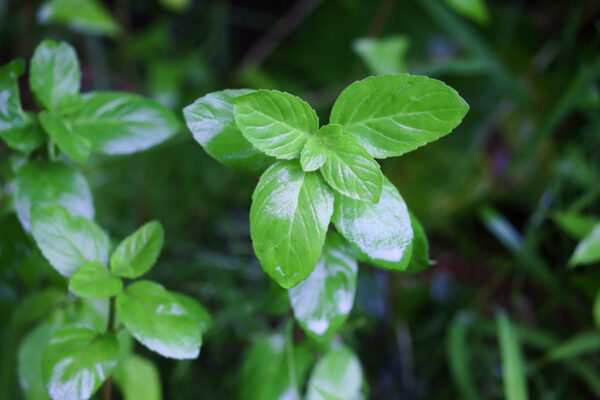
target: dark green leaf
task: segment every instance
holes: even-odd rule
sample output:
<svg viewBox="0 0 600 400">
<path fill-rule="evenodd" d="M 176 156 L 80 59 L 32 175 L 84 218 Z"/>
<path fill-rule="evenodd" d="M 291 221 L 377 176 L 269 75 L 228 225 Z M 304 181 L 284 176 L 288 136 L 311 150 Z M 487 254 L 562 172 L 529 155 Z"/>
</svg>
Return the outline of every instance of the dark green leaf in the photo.
<svg viewBox="0 0 600 400">
<path fill-rule="evenodd" d="M 562 361 L 583 356 L 588 354 L 597 353 L 600 349 L 600 332 L 592 331 L 579 333 L 560 344 L 555 346 L 542 357 L 543 362 L 551 362 Z"/>
<path fill-rule="evenodd" d="M 447 337 L 447 343 L 448 365 L 453 377 L 458 390 L 463 398 L 469 400 L 476 400 L 481 398 L 478 394 L 477 388 L 474 382 L 474 371 L 470 370 L 471 349 L 468 334 L 468 329 L 473 321 L 472 315 L 466 312 L 459 312 L 453 319 L 449 327 Z"/>
<path fill-rule="evenodd" d="M 165 357 L 180 359 L 197 358 L 202 343 L 201 332 L 197 317 L 194 313 L 189 311 L 187 307 L 178 301 L 178 299 L 160 285 L 149 281 L 138 281 L 128 286 L 116 297 L 116 307 L 119 317 L 129 332 L 143 345 Z"/>
<path fill-rule="evenodd" d="M 111 271 L 116 275 L 127 278 L 136 278 L 149 271 L 156 261 L 162 249 L 164 238 L 164 231 L 159 221 L 151 221 L 142 226 L 135 232 L 123 240 L 118 246 L 113 253 L 110 260 Z"/>
<path fill-rule="evenodd" d="M 338 194 L 336 196 L 332 220 L 339 232 L 369 258 L 370 262 L 379 267 L 402 271 L 407 269 L 412 253 L 414 235 L 408 210 L 404 201 L 395 187 L 384 176 L 381 198 L 377 204 L 357 200 Z"/>
<path fill-rule="evenodd" d="M 58 145 L 59 149 L 65 153 L 74 160 L 82 163 L 86 161 L 91 151 L 92 145 L 88 139 L 72 129 L 71 123 L 47 111 L 42 111 L 39 115 L 39 119 L 43 128 L 54 141 Z"/>
<path fill-rule="evenodd" d="M 487 24 L 489 20 L 489 16 L 485 0 L 445 0 L 447 5 L 451 7 L 456 12 L 474 21 L 483 25 Z"/>
<path fill-rule="evenodd" d="M 70 103 L 79 92 L 80 88 L 81 74 L 76 52 L 68 43 L 64 42 L 59 43 L 50 39 L 46 39 L 39 44 L 35 51 L 31 61 L 30 70 L 30 86 L 40 104 L 47 109 L 60 112 L 60 108 Z"/>
<path fill-rule="evenodd" d="M 368 37 L 356 39 L 352 44 L 353 49 L 361 58 L 373 74 L 378 75 L 398 73 L 406 72 L 405 60 L 405 56 L 409 46 L 409 41 L 407 37 L 402 35 L 395 35 L 384 38 L 374 38 Z"/>
<path fill-rule="evenodd" d="M 120 362 L 114 374 L 115 380 L 121 390 L 125 400 L 162 400 L 161 384 L 159 372 L 154 363 L 142 357 L 132 354 Z"/>
<path fill-rule="evenodd" d="M 293 159 L 299 157 L 303 147 L 310 136 L 316 133 L 319 127 L 318 117 L 313 109 L 304 101 L 287 93 L 275 91 L 259 90 L 245 95 L 236 97 L 233 101 L 234 105 L 234 114 L 236 123 L 246 139 L 259 150 L 278 159 Z"/>
<path fill-rule="evenodd" d="M 237 90 L 226 90 L 218 92 L 210 93 L 198 99 L 192 104 L 183 109 L 184 114 L 187 124 L 195 139 L 204 149 L 208 154 L 223 164 L 245 171 L 253 173 L 260 173 L 275 161 L 252 146 L 237 127 L 235 123 L 233 111 L 233 99 L 238 96 L 252 92 L 248 89 L 239 89 Z"/>
<path fill-rule="evenodd" d="M 328 400 L 332 398 L 337 398 L 347 400 L 358 400 L 362 399 L 361 389 L 363 381 L 363 375 L 360 361 L 353 351 L 344 346 L 338 349 L 329 351 L 315 366 L 310 378 L 307 394 L 307 400 Z"/>
<path fill-rule="evenodd" d="M 73 275 L 69 281 L 69 289 L 78 296 L 86 298 L 101 298 L 114 296 L 121 292 L 123 288 L 123 283 L 121 279 L 112 275 L 106 266 L 101 263 L 94 261 L 83 264 Z"/>
<path fill-rule="evenodd" d="M 497 324 L 498 334 L 502 359 L 502 372 L 504 383 L 505 398 L 508 400 L 528 400 L 526 374 L 518 337 L 508 317 L 503 313 L 497 314 Z"/>
<path fill-rule="evenodd" d="M 120 28 L 115 19 L 110 15 L 101 2 L 94 0 L 49 0 L 39 8 L 37 15 L 37 20 L 42 23 L 51 23 L 64 24 L 76 32 L 107 35 L 112 36 L 119 32 Z"/>
<path fill-rule="evenodd" d="M 53 334 L 43 355 L 42 374 L 50 397 L 54 400 L 83 400 L 88 399 L 97 391 L 100 386 L 111 374 L 116 365 L 118 349 L 118 343 L 113 333 L 109 333 L 102 335 L 87 327 L 74 325 L 63 327 Z"/>
<path fill-rule="evenodd" d="M 32 232 L 38 246 L 46 258 L 55 269 L 64 276 L 69 277 L 82 266 L 89 261 L 95 261 L 106 264 L 108 260 L 109 244 L 108 238 L 105 234 L 96 224 L 81 216 L 71 215 L 64 207 L 57 205 L 39 205 L 32 208 Z"/>
<path fill-rule="evenodd" d="M 597 223 L 590 233 L 579 242 L 574 252 L 569 261 L 569 265 L 573 266 L 596 263 L 600 261 L 600 223 Z"/>
<path fill-rule="evenodd" d="M 574 238 L 580 240 L 589 234 L 593 230 L 594 226 L 600 222 L 600 219 L 596 217 L 588 216 L 575 213 L 565 212 L 555 212 L 552 216 L 557 225 L 567 233 Z"/>
<path fill-rule="evenodd" d="M 14 204 L 17 215 L 21 223 L 26 230 L 30 230 L 30 214 L 32 206 L 44 204 L 58 204 L 64 206 L 72 213 L 81 215 L 89 219 L 93 219 L 94 215 L 93 201 L 88 184 L 84 176 L 74 168 L 65 164 L 57 162 L 30 161 L 18 170 L 14 182 Z"/>
<path fill-rule="evenodd" d="M 418 273 L 428 268 L 434 264 L 429 258 L 429 246 L 425 232 L 419 220 L 410 212 L 411 224 L 414 235 L 412 253 L 408 267 L 404 272 L 409 273 Z"/>
<path fill-rule="evenodd" d="M 320 256 L 333 209 L 333 195 L 318 173 L 314 172 L 305 173 L 298 162 L 294 161 L 277 162 L 264 172 L 254 192 L 250 214 L 251 234 L 254 250 L 265 272 L 285 288 L 293 287 L 308 276 L 314 269 Z"/>
<path fill-rule="evenodd" d="M 334 104 L 330 119 L 331 124 L 342 124 L 343 133 L 350 136 L 360 144 L 375 158 L 383 158 L 401 155 L 437 139 L 447 134 L 460 124 L 469 107 L 457 92 L 440 81 L 421 76 L 414 76 L 406 74 L 398 75 L 382 75 L 355 82 L 343 91 Z"/>
<path fill-rule="evenodd" d="M 147 149 L 166 140 L 176 134 L 180 128 L 179 121 L 171 111 L 158 103 L 133 94 L 116 92 L 94 92 L 81 96 L 68 110 L 68 115 L 63 117 L 65 123 L 69 125 L 74 132 L 87 138 L 92 144 L 92 151 L 108 154 L 129 154 Z"/>
<path fill-rule="evenodd" d="M 328 336 L 337 331 L 346 319 L 352 308 L 356 289 L 357 271 L 357 261 L 351 257 L 350 245 L 340 236 L 333 232 L 329 232 L 322 254 L 315 268 L 308 278 L 301 282 L 295 287 L 289 290 L 289 296 L 296 320 L 309 335 L 317 339 Z"/>
</svg>

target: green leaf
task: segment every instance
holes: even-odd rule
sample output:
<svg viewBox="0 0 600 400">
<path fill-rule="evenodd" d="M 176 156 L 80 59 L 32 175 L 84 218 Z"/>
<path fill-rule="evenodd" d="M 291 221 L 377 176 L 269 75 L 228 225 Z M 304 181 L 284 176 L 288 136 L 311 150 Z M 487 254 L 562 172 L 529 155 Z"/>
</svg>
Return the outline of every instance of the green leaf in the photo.
<svg viewBox="0 0 600 400">
<path fill-rule="evenodd" d="M 499 313 L 497 316 L 497 324 L 498 334 L 502 359 L 502 372 L 504 383 L 505 398 L 508 400 L 524 400 L 528 399 L 527 388 L 526 375 L 518 337 L 512 325 L 505 313 Z"/>
<path fill-rule="evenodd" d="M 119 317 L 129 332 L 143 345 L 165 357 L 180 359 L 190 359 L 198 356 L 202 341 L 200 328 L 196 316 L 174 296 L 160 285 L 149 281 L 138 281 L 128 286 L 116 298 L 116 307 Z"/>
<path fill-rule="evenodd" d="M 332 398 L 332 395 L 345 400 L 358 400 L 362 399 L 361 390 L 363 379 L 362 367 L 358 358 L 350 348 L 344 346 L 336 350 L 330 350 L 315 366 L 309 381 L 306 400 L 327 400 Z"/>
<path fill-rule="evenodd" d="M 168 139 L 179 131 L 180 125 L 176 116 L 168 109 L 156 102 L 133 94 L 117 92 L 103 92 L 99 91 L 83 95 L 75 102 L 71 104 L 67 114 L 63 119 L 77 134 L 85 137 L 91 142 L 93 151 L 106 154 L 130 154 L 147 149 Z"/>
<path fill-rule="evenodd" d="M 176 12 L 180 12 L 186 10 L 191 4 L 191 0 L 160 0 L 160 3 L 166 8 L 172 10 Z"/>
<path fill-rule="evenodd" d="M 18 353 L 18 372 L 19 382 L 22 389 L 27 400 L 45 400 L 49 399 L 43 380 L 41 367 L 42 363 L 42 356 L 49 340 L 52 334 L 52 325 L 49 323 L 41 323 L 29 333 L 25 337 L 19 346 Z"/>
<path fill-rule="evenodd" d="M 327 237 L 323 252 L 315 268 L 308 278 L 301 282 L 295 287 L 289 290 L 289 297 L 295 318 L 303 329 L 312 337 L 317 339 L 327 337 L 336 332 L 346 319 L 352 308 L 356 291 L 357 269 L 357 261 L 349 255 L 351 251 L 344 239 L 334 232 L 330 232 Z"/>
<path fill-rule="evenodd" d="M 405 58 L 410 42 L 406 36 L 400 35 L 395 35 L 384 38 L 373 38 L 367 37 L 354 40 L 352 44 L 353 50 L 357 53 L 373 74 L 378 75 L 398 73 L 402 73 L 406 71 Z"/>
<path fill-rule="evenodd" d="M 600 218 L 568 212 L 556 212 L 552 214 L 553 221 L 563 230 L 568 234 L 575 239 L 581 240 L 591 232 L 596 224 L 600 223 Z"/>
<path fill-rule="evenodd" d="M 61 107 L 72 101 L 74 97 L 78 94 L 80 89 L 81 73 L 76 52 L 68 43 L 64 42 L 59 43 L 50 39 L 46 39 L 38 45 L 31 60 L 30 71 L 30 87 L 39 103 L 47 109 L 54 111 L 59 111 Z"/>
<path fill-rule="evenodd" d="M 251 236 L 255 252 L 265 272 L 273 279 L 285 288 L 291 288 L 307 277 L 314 269 L 320 256 L 333 209 L 334 196 L 318 173 L 314 172 L 305 173 L 297 161 L 283 161 L 273 165 L 263 173 L 253 194 L 253 200 L 250 212 Z"/>
<path fill-rule="evenodd" d="M 39 115 L 40 122 L 43 128 L 54 141 L 58 145 L 59 149 L 65 153 L 74 160 L 82 163 L 86 161 L 91 151 L 92 145 L 88 139 L 72 129 L 72 127 L 70 123 L 51 113 L 43 110 Z"/>
<path fill-rule="evenodd" d="M 562 361 L 579 357 L 593 353 L 597 353 L 600 349 L 600 333 L 595 331 L 584 332 L 578 333 L 561 344 L 555 346 L 542 357 L 542 362 L 546 363 L 553 362 Z"/>
<path fill-rule="evenodd" d="M 136 278 L 149 271 L 156 261 L 161 251 L 164 240 L 164 231 L 159 221 L 151 221 L 142 226 L 135 232 L 123 240 L 117 247 L 113 253 L 110 260 L 111 271 L 118 276 L 128 278 Z"/>
<path fill-rule="evenodd" d="M 482 25 L 486 25 L 489 21 L 489 17 L 488 10 L 486 5 L 485 0 L 445 0 L 447 5 L 452 8 L 455 12 L 464 16 Z"/>
<path fill-rule="evenodd" d="M 92 197 L 88 184 L 84 176 L 75 168 L 59 162 L 29 161 L 19 169 L 13 182 L 14 190 L 14 206 L 18 217 L 25 230 L 30 231 L 30 215 L 32 206 L 44 204 L 58 204 L 64 206 L 72 213 L 84 216 L 89 219 L 94 219 L 94 209 Z"/>
<path fill-rule="evenodd" d="M 574 252 L 569 261 L 569 265 L 573 267 L 579 265 L 597 263 L 600 259 L 600 223 L 597 223 L 591 232 L 579 242 Z"/>
<path fill-rule="evenodd" d="M 69 280 L 69 289 L 78 296 L 86 298 L 101 298 L 114 296 L 121 292 L 123 288 L 123 283 L 121 279 L 112 275 L 106 266 L 98 262 L 92 261 L 86 263 L 77 270 Z"/>
<path fill-rule="evenodd" d="M 404 272 L 414 274 L 422 271 L 433 265 L 433 263 L 429 258 L 429 246 L 425 232 L 419 220 L 409 211 L 414 236 L 412 253 L 408 267 Z"/>
<path fill-rule="evenodd" d="M 200 329 L 202 335 L 211 327 L 212 323 L 212 318 L 210 314 L 205 307 L 201 305 L 198 301 L 188 296 L 175 292 L 171 292 L 171 294 L 179 304 L 183 306 L 188 314 L 194 318 L 196 322 Z"/>
<path fill-rule="evenodd" d="M 330 119 L 330 123 L 342 125 L 343 133 L 350 136 L 360 144 L 375 158 L 384 158 L 402 155 L 439 138 L 447 134 L 459 125 L 469 108 L 466 102 L 459 96 L 457 92 L 440 81 L 421 76 L 402 74 L 371 77 L 353 83 L 340 94 L 333 107 Z"/>
<path fill-rule="evenodd" d="M 376 204 L 353 199 L 342 195 L 336 194 L 334 209 L 332 220 L 337 230 L 350 242 L 369 258 L 370 262 L 375 265 L 384 268 L 403 271 L 407 269 L 412 254 L 414 234 L 409 213 L 403 199 L 391 182 L 384 177 L 381 198 Z"/>
<path fill-rule="evenodd" d="M 57 205 L 39 205 L 32 208 L 32 233 L 38 246 L 45 257 L 58 272 L 67 277 L 71 276 L 82 266 L 89 261 L 95 261 L 106 264 L 108 260 L 109 244 L 108 237 L 96 224 L 81 216 L 71 215 L 64 207 Z"/>
<path fill-rule="evenodd" d="M 301 161 L 305 170 L 311 170 L 304 165 L 311 167 L 323 163 L 320 167 L 321 174 L 329 185 L 342 194 L 352 198 L 376 203 L 380 197 L 383 177 L 379 166 L 366 150 L 353 139 L 347 136 L 342 136 L 340 125 L 328 125 L 321 128 L 315 137 L 311 137 L 302 152 Z"/>
<path fill-rule="evenodd" d="M 304 101 L 287 93 L 276 91 L 258 90 L 245 95 L 236 97 L 233 101 L 235 121 L 244 136 L 254 147 L 270 156 L 280 159 L 294 159 L 299 157 L 303 147 L 310 136 L 316 133 L 319 127 L 318 117 L 313 109 Z"/>
<path fill-rule="evenodd" d="M 301 400 L 299 390 L 312 361 L 312 357 L 306 346 L 300 345 L 294 346 L 290 352 L 290 344 L 286 345 L 286 340 L 283 334 L 265 336 L 255 341 L 244 357 L 240 379 L 240 400 Z"/>
<path fill-rule="evenodd" d="M 596 295 L 592 311 L 594 319 L 594 321 L 597 327 L 600 327 L 600 290 Z"/>
<path fill-rule="evenodd" d="M 237 90 L 226 90 L 218 92 L 210 93 L 198 99 L 192 104 L 184 108 L 183 112 L 188 127 L 196 140 L 211 157 L 228 166 L 244 171 L 255 173 L 259 173 L 265 170 L 274 160 L 252 146 L 237 127 L 234 119 L 233 98 L 252 92 L 248 89 L 239 89 Z"/>
<path fill-rule="evenodd" d="M 36 15 L 38 22 L 45 24 L 52 23 L 62 24 L 77 32 L 112 36 L 118 33 L 120 28 L 114 17 L 106 10 L 102 3 L 96 0 L 50 0 L 43 4 L 39 9 Z"/>
<path fill-rule="evenodd" d="M 97 391 L 100 386 L 111 374 L 116 365 L 118 349 L 118 341 L 112 332 L 102 335 L 91 329 L 83 326 L 72 325 L 63 327 L 54 333 L 43 356 L 42 373 L 50 397 L 54 400 L 75 400 L 88 399 Z"/>
<path fill-rule="evenodd" d="M 22 108 L 20 100 L 19 89 L 17 80 L 23 73 L 25 69 L 25 62 L 21 59 L 16 59 L 5 65 L 0 68 L 0 100 L 3 104 L 0 108 L 0 136 L 10 148 L 24 152 L 31 152 L 42 144 L 44 140 L 44 135 L 38 128 L 34 114 L 25 112 Z"/>
<path fill-rule="evenodd" d="M 471 325 L 473 321 L 472 314 L 462 311 L 455 316 L 450 324 L 447 335 L 447 351 L 448 365 L 453 378 L 462 398 L 469 400 L 477 400 L 481 398 L 478 394 L 477 388 L 474 382 L 474 375 L 469 369 L 471 354 L 471 349 L 468 334 L 468 329 Z"/>
<path fill-rule="evenodd" d="M 120 388 L 125 400 L 136 400 L 140 399 L 147 400 L 162 400 L 162 394 L 159 371 L 153 362 L 137 355 L 132 354 L 120 362 L 114 374 L 115 381 Z"/>
</svg>

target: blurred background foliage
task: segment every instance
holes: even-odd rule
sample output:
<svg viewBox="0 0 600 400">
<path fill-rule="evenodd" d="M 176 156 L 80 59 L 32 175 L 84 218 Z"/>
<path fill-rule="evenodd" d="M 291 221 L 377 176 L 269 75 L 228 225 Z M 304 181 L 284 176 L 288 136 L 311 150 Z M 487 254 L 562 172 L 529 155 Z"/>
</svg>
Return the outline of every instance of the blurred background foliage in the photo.
<svg viewBox="0 0 600 400">
<path fill-rule="evenodd" d="M 409 277 L 361 266 L 354 310 L 339 335 L 359 355 L 372 399 L 481 399 L 520 398 L 519 386 L 525 378 L 531 399 L 600 399 L 600 335 L 594 322 L 593 304 L 600 285 L 597 255 L 576 268 L 582 256 L 572 255 L 579 241 L 589 236 L 600 217 L 600 3 L 596 1 L 440 0 L 300 0 L 289 2 L 247 0 L 0 0 L 0 65 L 20 56 L 28 60 L 37 44 L 46 37 L 69 41 L 78 50 L 83 72 L 82 90 L 112 89 L 143 93 L 177 111 L 209 91 L 238 87 L 280 89 L 301 96 L 326 117 L 338 93 L 351 82 L 372 74 L 407 72 L 441 79 L 456 89 L 472 107 L 464 122 L 449 136 L 402 157 L 383 161 L 381 166 L 426 228 L 435 266 L 422 273 Z M 224 399 L 248 392 L 248 380 L 280 379 L 276 372 L 244 379 L 244 354 L 254 340 L 267 333 L 287 332 L 299 343 L 304 335 L 297 327 L 289 332 L 291 313 L 286 292 L 271 284 L 252 253 L 248 217 L 251 194 L 258 178 L 236 172 L 208 157 L 186 129 L 167 143 L 140 154 L 123 157 L 93 156 L 82 169 L 91 184 L 99 223 L 115 237 L 123 237 L 147 220 L 160 219 L 166 230 L 166 247 L 150 278 L 199 299 L 215 316 L 198 360 L 179 362 L 159 358 L 139 347 L 141 353 L 158 364 L 165 399 Z M 17 162 L 3 144 L 0 148 L 0 326 L 1 342 L 0 388 L 12 398 L 23 398 L 15 378 L 16 348 L 34 321 L 19 317 L 27 307 L 41 311 L 53 306 L 57 287 L 65 291 L 65 282 L 46 264 L 10 211 L 9 186 L 12 162 Z M 21 90 L 25 108 L 36 109 L 30 92 Z M 508 362 L 520 348 L 524 364 Z M 502 381 L 511 374 L 517 374 L 507 389 Z"/>
</svg>

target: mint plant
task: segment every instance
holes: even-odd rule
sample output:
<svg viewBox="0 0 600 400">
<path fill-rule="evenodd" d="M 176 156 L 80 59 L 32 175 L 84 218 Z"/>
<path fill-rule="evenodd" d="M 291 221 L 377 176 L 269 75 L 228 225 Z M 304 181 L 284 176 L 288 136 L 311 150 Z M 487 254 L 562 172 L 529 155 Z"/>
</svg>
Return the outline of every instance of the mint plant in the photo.
<svg viewBox="0 0 600 400">
<path fill-rule="evenodd" d="M 469 108 L 456 91 L 437 80 L 405 74 L 372 77 L 353 83 L 342 92 L 333 106 L 328 125 L 321 126 L 314 110 L 304 101 L 288 93 L 264 90 L 227 90 L 206 95 L 184 109 L 184 116 L 194 137 L 212 157 L 227 165 L 251 172 L 263 171 L 253 195 L 250 213 L 250 229 L 254 250 L 265 272 L 282 287 L 288 289 L 295 316 L 308 334 L 317 337 L 327 337 L 338 328 L 351 310 L 356 286 L 357 260 L 382 268 L 413 274 L 429 266 L 427 238 L 418 221 L 409 211 L 400 193 L 382 173 L 376 160 L 399 156 L 446 135 L 459 124 Z M 338 233 L 329 229 L 331 221 Z"/>
</svg>

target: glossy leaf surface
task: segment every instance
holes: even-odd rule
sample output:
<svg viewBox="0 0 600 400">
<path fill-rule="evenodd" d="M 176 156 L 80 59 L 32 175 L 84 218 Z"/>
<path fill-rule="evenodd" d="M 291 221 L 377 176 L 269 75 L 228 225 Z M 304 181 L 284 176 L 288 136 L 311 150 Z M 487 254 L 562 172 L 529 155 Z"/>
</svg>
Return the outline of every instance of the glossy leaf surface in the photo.
<svg viewBox="0 0 600 400">
<path fill-rule="evenodd" d="M 578 244 L 568 263 L 572 266 L 596 263 L 600 261 L 600 223 L 598 223 L 587 236 L 584 237 Z"/>
<path fill-rule="evenodd" d="M 249 93 L 253 90 L 245 89 L 237 89 L 210 93 L 198 99 L 192 104 L 186 107 L 183 112 L 188 126 L 195 139 L 209 155 L 224 164 L 243 171 L 254 173 L 259 173 L 265 170 L 274 160 L 255 148 L 242 134 L 235 123 L 233 108 L 233 98 Z"/>
<path fill-rule="evenodd" d="M 374 265 L 385 268 L 402 271 L 406 269 L 412 253 L 412 244 L 414 236 L 409 213 L 404 201 L 395 187 L 384 177 L 381 198 L 377 204 L 352 199 L 342 195 L 336 194 L 334 213 L 332 219 L 337 229 L 347 240 L 355 245 L 361 252 L 365 254 Z"/>
<path fill-rule="evenodd" d="M 41 124 L 44 129 L 57 145 L 61 151 L 65 153 L 74 160 L 81 163 L 85 162 L 91 152 L 92 144 L 88 139 L 72 129 L 71 124 L 50 112 L 42 111 L 39 115 L 39 119 Z"/>
<path fill-rule="evenodd" d="M 101 298 L 114 296 L 121 292 L 123 287 L 123 283 L 121 279 L 112 275 L 106 266 L 98 262 L 92 261 L 84 264 L 73 274 L 69 281 L 69 289 L 78 296 L 86 298 Z"/>
<path fill-rule="evenodd" d="M 359 360 L 352 350 L 344 346 L 335 350 L 331 350 L 316 364 L 310 377 L 307 395 L 307 400 L 326 400 L 333 399 L 356 400 L 362 399 L 361 390 L 363 379 L 362 368 Z"/>
<path fill-rule="evenodd" d="M 351 257 L 352 253 L 348 243 L 340 236 L 333 232 L 329 232 L 322 254 L 315 268 L 308 278 L 289 290 L 289 296 L 295 318 L 306 332 L 314 338 L 326 337 L 337 331 L 346 319 L 352 308 L 356 291 L 357 269 L 357 261 Z"/>
<path fill-rule="evenodd" d="M 312 361 L 312 357 L 306 346 L 298 345 L 291 348 L 282 334 L 273 334 L 259 339 L 255 341 L 244 357 L 240 379 L 240 400 L 254 400 L 258 399 L 265 400 L 301 400 L 299 384 L 303 382 Z"/>
<path fill-rule="evenodd" d="M 297 161 L 285 161 L 273 165 L 263 173 L 254 192 L 250 214 L 251 234 L 254 250 L 264 270 L 273 279 L 285 288 L 293 287 L 308 276 L 315 267 L 320 256 L 333 209 L 333 194 L 317 172 L 305 173 Z"/>
<path fill-rule="evenodd" d="M 61 328 L 53 334 L 43 355 L 42 368 L 42 374 L 50 397 L 54 400 L 77 400 L 88 399 L 97 391 L 100 386 L 111 374 L 117 363 L 118 343 L 114 334 L 110 333 L 102 335 L 87 327 L 83 326 L 72 325 Z"/>
<path fill-rule="evenodd" d="M 330 123 L 342 125 L 343 133 L 350 136 L 360 144 L 375 158 L 383 158 L 401 155 L 437 139 L 451 132 L 462 120 L 469 108 L 465 101 L 459 96 L 457 92 L 440 81 L 421 76 L 401 74 L 371 77 L 353 83 L 340 94 L 333 107 L 330 119 Z"/>
<path fill-rule="evenodd" d="M 116 275 L 127 278 L 136 278 L 149 271 L 156 261 L 161 251 L 164 240 L 164 231 L 159 221 L 152 221 L 145 224 L 132 234 L 123 240 L 117 247 L 113 253 L 110 260 L 111 271 Z"/>
<path fill-rule="evenodd" d="M 246 139 L 255 147 L 266 154 L 281 159 L 291 159 L 298 158 L 303 147 L 310 136 L 316 133 L 319 127 L 318 117 L 313 109 L 304 101 L 287 93 L 275 91 L 259 90 L 234 98 L 234 114 L 236 123 Z"/>
<path fill-rule="evenodd" d="M 162 400 L 161 384 L 159 372 L 154 363 L 149 360 L 134 354 L 131 354 L 119 363 L 114 375 L 116 383 L 120 388 L 125 400 L 136 400 L 140 399 L 147 400 Z"/>
<path fill-rule="evenodd" d="M 68 110 L 68 115 L 63 118 L 74 132 L 87 138 L 92 144 L 92 151 L 108 154 L 128 154 L 144 150 L 164 141 L 176 134 L 180 127 L 176 116 L 169 110 L 158 103 L 133 94 L 116 92 L 99 92 L 82 95 Z"/>
<path fill-rule="evenodd" d="M 310 138 L 302 153 L 301 160 L 303 167 L 308 163 L 311 167 L 319 164 L 323 160 L 319 170 L 328 184 L 343 195 L 353 198 L 376 203 L 380 198 L 383 177 L 378 164 L 365 149 L 350 137 L 342 135 L 340 125 L 328 125 L 321 128 L 316 136 Z"/>
<path fill-rule="evenodd" d="M 374 38 L 368 37 L 356 39 L 353 43 L 353 49 L 361 58 L 368 67 L 371 72 L 376 75 L 402 73 L 406 71 L 405 56 L 409 46 L 409 41 L 407 37 L 402 35 L 395 35 L 383 38 Z"/>
<path fill-rule="evenodd" d="M 84 33 L 108 35 L 113 35 L 119 32 L 119 26 L 114 18 L 105 8 L 101 2 L 96 0 L 50 0 L 45 3 L 38 9 L 37 16 L 38 22 L 64 24 L 74 31 Z"/>
<path fill-rule="evenodd" d="M 160 285 L 149 281 L 138 281 L 128 286 L 116 297 L 116 307 L 119 317 L 129 332 L 143 345 L 165 357 L 180 359 L 197 358 L 202 341 L 201 332 L 197 318 L 174 296 Z"/>
<path fill-rule="evenodd" d="M 79 93 L 81 80 L 81 73 L 77 56 L 75 51 L 72 46 L 65 42 L 57 42 L 47 38 L 38 45 L 31 60 L 30 69 L 30 87 L 39 103 L 48 110 L 58 110 L 62 107 L 66 106 Z"/>
<path fill-rule="evenodd" d="M 108 260 L 109 244 L 108 237 L 96 224 L 81 216 L 71 215 L 64 207 L 56 205 L 41 205 L 32 208 L 32 233 L 38 246 L 46 258 L 55 269 L 64 276 L 69 277 L 82 266 L 89 261 L 95 261 L 106 264 Z"/>
<path fill-rule="evenodd" d="M 94 207 L 91 193 L 86 178 L 76 169 L 60 162 L 30 161 L 19 169 L 13 182 L 14 188 L 14 198 L 15 210 L 20 222 L 26 230 L 30 230 L 30 215 L 32 206 L 44 204 L 58 204 L 64 206 L 72 213 L 84 216 L 89 219 L 94 219 Z"/>
</svg>

